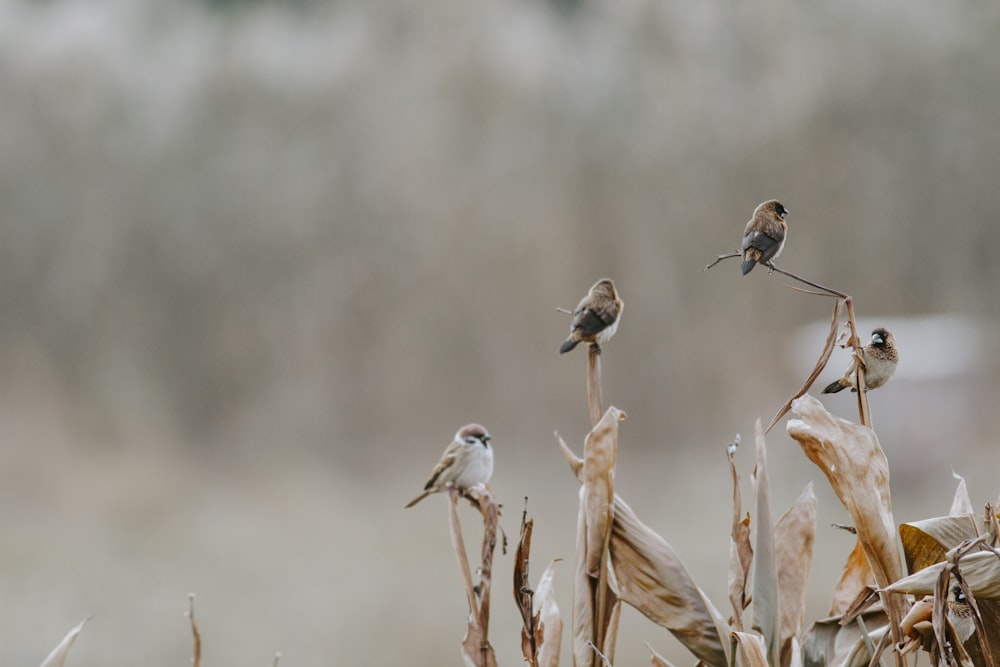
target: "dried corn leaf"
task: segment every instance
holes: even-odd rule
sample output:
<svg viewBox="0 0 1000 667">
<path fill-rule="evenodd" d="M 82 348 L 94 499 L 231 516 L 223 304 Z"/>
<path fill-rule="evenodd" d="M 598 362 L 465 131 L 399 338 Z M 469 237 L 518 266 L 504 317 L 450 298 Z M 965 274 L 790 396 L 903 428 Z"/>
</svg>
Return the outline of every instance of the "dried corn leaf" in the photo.
<svg viewBox="0 0 1000 667">
<path fill-rule="evenodd" d="M 542 638 L 537 647 L 537 667 L 558 667 L 559 663 L 562 629 L 562 621 L 555 597 L 553 581 L 554 577 L 554 570 L 557 560 L 553 560 L 543 573 L 537 586 L 533 601 L 535 616 L 538 620 L 537 625 Z"/>
<path fill-rule="evenodd" d="M 750 538 L 750 514 L 743 517 L 742 502 L 739 480 L 734 458 L 736 449 L 740 440 L 738 434 L 735 442 L 729 446 L 728 457 L 733 485 L 733 496 L 732 501 L 733 509 L 730 548 L 730 558 L 728 582 L 729 597 L 733 613 L 733 628 L 738 631 L 743 631 L 742 615 L 749 603 L 747 592 L 747 581 L 753 557 L 753 550 Z"/>
<path fill-rule="evenodd" d="M 781 640 L 782 664 L 789 664 L 791 660 L 792 640 L 801 633 L 805 608 L 807 583 L 812 561 L 816 527 L 817 501 L 811 481 L 799 497 L 775 524 L 775 542 L 778 577 L 779 605 L 781 616 L 780 632 Z"/>
<path fill-rule="evenodd" d="M 617 594 L 624 601 L 642 613 L 653 622 L 669 630 L 694 655 L 709 665 L 722 667 L 728 664 L 729 629 L 721 615 L 695 583 L 681 561 L 663 538 L 642 523 L 628 505 L 616 494 L 613 528 L 610 543 L 611 562 L 616 576 Z"/>
<path fill-rule="evenodd" d="M 648 642 L 644 642 L 651 655 L 651 663 L 652 667 L 674 667 L 674 665 L 660 655 L 650 646 Z"/>
<path fill-rule="evenodd" d="M 976 599 L 993 600 L 1000 600 L 1000 556 L 990 551 L 980 551 L 965 555 L 958 562 L 961 573 Z M 911 594 L 919 596 L 934 594 L 940 573 L 949 563 L 941 562 L 924 568 L 886 587 L 885 590 Z"/>
<path fill-rule="evenodd" d="M 793 411 L 802 418 L 790 420 L 787 425 L 788 434 L 799 443 L 808 458 L 821 469 L 852 519 L 869 560 L 878 585 L 884 587 L 900 578 L 903 571 L 896 540 L 889 488 L 889 473 L 886 459 L 873 430 L 833 416 L 812 396 L 806 395 L 793 402 Z"/>
<path fill-rule="evenodd" d="M 971 514 L 956 516 L 938 517 L 915 522 L 900 524 L 899 533 L 908 572 L 914 573 L 944 559 L 947 552 L 967 540 L 978 536 L 976 517 Z"/>
<path fill-rule="evenodd" d="M 584 448 L 583 483 L 584 494 L 583 499 L 586 515 L 586 572 L 594 578 L 599 575 L 611 527 L 613 512 L 613 481 L 617 450 L 618 423 L 626 415 L 612 405 L 587 436 Z"/>
<path fill-rule="evenodd" d="M 850 554 L 839 579 L 835 585 L 832 594 L 830 616 L 838 616 L 846 612 L 862 591 L 870 586 L 874 586 L 874 576 L 860 539 Z"/>
<path fill-rule="evenodd" d="M 975 510 L 969 496 L 965 479 L 953 471 L 953 476 L 958 482 L 949 515 L 952 516 L 958 516 L 968 514 L 974 514 Z"/>
<path fill-rule="evenodd" d="M 841 618 L 837 616 L 815 622 L 805 634 L 802 644 L 802 664 L 806 667 L 867 667 L 871 658 L 871 647 L 879 641 L 886 631 L 887 618 L 882 611 L 873 611 L 863 614 L 864 622 L 841 625 Z M 862 627 L 873 628 L 867 635 L 862 631 Z"/>
<path fill-rule="evenodd" d="M 753 628 L 763 636 L 767 655 L 772 665 L 780 665 L 780 650 L 781 642 L 780 629 L 781 621 L 778 591 L 778 577 L 773 524 L 770 507 L 770 494 L 767 468 L 766 445 L 760 420 L 755 422 L 756 463 L 752 477 L 756 501 L 757 527 L 755 532 L 753 570 Z"/>
<path fill-rule="evenodd" d="M 604 636 L 601 649 L 604 656 L 611 664 L 614 664 L 615 651 L 621 612 L 621 600 L 614 596 L 611 600 L 608 609 L 608 613 L 605 625 Z"/>
<path fill-rule="evenodd" d="M 40 667 L 63 667 L 70 648 L 90 618 L 84 620 L 68 632 L 66 636 L 61 641 L 42 663 Z"/>
<path fill-rule="evenodd" d="M 734 657 L 734 667 L 768 667 L 767 649 L 761 636 L 756 634 L 734 631 L 731 635 L 731 653 Z"/>
<path fill-rule="evenodd" d="M 575 455 L 562 438 L 557 431 L 554 435 L 557 439 L 560 449 L 570 468 L 577 480 L 582 482 L 583 460 Z"/>
</svg>

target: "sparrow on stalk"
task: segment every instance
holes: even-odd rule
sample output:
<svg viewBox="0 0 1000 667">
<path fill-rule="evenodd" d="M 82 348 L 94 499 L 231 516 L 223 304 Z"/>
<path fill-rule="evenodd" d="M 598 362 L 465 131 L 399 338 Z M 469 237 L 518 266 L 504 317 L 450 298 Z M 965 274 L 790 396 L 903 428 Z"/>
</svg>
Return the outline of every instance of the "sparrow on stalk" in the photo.
<svg viewBox="0 0 1000 667">
<path fill-rule="evenodd" d="M 410 508 L 432 493 L 440 492 L 452 487 L 462 490 L 481 484 L 485 484 L 490 480 L 493 470 L 493 451 L 490 445 L 491 437 L 485 427 L 479 424 L 473 423 L 462 427 L 456 434 L 432 472 L 422 492 L 404 507 Z"/>
<path fill-rule="evenodd" d="M 584 342 L 601 345 L 607 342 L 617 331 L 624 304 L 617 292 L 613 280 L 605 278 L 600 280 L 591 287 L 588 293 L 580 302 L 573 313 L 570 335 L 558 349 L 561 354 L 571 351 L 580 343 Z"/>
</svg>

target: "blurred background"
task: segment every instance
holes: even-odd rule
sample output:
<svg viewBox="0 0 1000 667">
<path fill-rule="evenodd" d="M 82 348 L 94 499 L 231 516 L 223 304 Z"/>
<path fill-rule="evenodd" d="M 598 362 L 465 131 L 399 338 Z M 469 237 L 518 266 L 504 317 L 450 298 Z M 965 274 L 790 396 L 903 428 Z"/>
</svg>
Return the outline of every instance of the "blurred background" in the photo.
<svg viewBox="0 0 1000 667">
<path fill-rule="evenodd" d="M 731 492 L 724 447 L 738 431 L 745 442 L 737 457 L 749 499 L 754 419 L 767 422 L 808 375 L 824 342 L 833 302 L 787 290 L 784 278 L 759 269 L 742 279 L 734 260 L 702 273 L 709 260 L 736 247 L 755 204 L 776 196 L 789 208 L 789 239 L 780 266 L 852 294 L 863 330 L 885 323 L 896 333 L 902 362 L 895 380 L 871 396 L 874 423 L 890 463 L 897 523 L 947 513 L 959 472 L 976 506 L 997 498 L 1000 286 L 1000 4 L 975 2 L 687 3 L 640 0 L 383 1 L 1 0 L 0 46 L 0 658 L 2 664 L 38 664 L 72 625 L 93 614 L 69 659 L 74 667 L 185 664 L 191 654 L 186 595 L 195 591 L 206 664 L 289 665 L 459 664 L 466 609 L 441 495 L 403 512 L 456 430 L 470 420 L 487 424 L 496 445 L 495 491 L 506 507 L 503 525 L 514 543 L 525 495 L 535 522 L 533 577 L 556 557 L 558 597 L 568 625 L 577 486 L 555 446 L 554 429 L 580 452 L 587 429 L 585 351 L 557 355 L 570 320 L 554 308 L 572 308 L 597 278 L 612 276 L 626 302 L 622 326 L 604 354 L 604 400 L 627 411 L 619 447 L 617 490 L 674 547 L 718 607 L 728 613 L 726 589 Z M 853 538 L 828 527 L 847 515 L 781 424 L 767 437 L 776 515 L 812 480 L 820 503 L 808 619 L 821 618 Z M 511 555 L 497 557 L 491 634 L 501 665 L 520 665 L 519 620 L 510 593 Z M 645 641 L 681 665 L 693 662 L 668 633 L 625 609 L 617 663 L 647 664 Z M 823 400 L 836 413 L 856 420 L 854 399 L 846 392 Z M 849 360 L 838 350 L 817 386 L 835 379 Z M 477 517 L 463 506 L 467 541 L 478 550 Z"/>
</svg>

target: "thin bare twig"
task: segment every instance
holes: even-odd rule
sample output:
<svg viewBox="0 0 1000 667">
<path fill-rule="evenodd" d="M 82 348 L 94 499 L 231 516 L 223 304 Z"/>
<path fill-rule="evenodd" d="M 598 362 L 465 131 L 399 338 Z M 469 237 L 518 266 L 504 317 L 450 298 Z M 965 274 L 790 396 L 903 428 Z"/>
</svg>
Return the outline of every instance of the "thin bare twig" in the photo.
<svg viewBox="0 0 1000 667">
<path fill-rule="evenodd" d="M 712 262 L 704 267 L 703 267 L 702 271 L 706 271 L 712 268 L 717 264 L 726 259 L 735 257 L 739 257 L 743 254 L 738 250 L 730 253 L 720 255 Z"/>
</svg>

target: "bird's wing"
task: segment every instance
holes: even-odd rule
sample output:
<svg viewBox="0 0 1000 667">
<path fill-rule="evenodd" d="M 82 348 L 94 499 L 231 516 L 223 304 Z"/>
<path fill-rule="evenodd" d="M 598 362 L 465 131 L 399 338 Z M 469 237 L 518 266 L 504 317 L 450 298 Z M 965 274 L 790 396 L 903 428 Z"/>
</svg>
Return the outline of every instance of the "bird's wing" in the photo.
<svg viewBox="0 0 1000 667">
<path fill-rule="evenodd" d="M 446 471 L 453 467 L 456 461 L 460 445 L 458 443 L 452 442 L 446 450 L 442 458 L 434 468 L 429 479 L 424 488 L 426 490 L 433 489 Z"/>
<path fill-rule="evenodd" d="M 780 247 L 785 235 L 783 230 L 779 227 L 773 229 L 755 230 L 750 232 L 744 237 L 741 250 L 744 255 L 749 248 L 756 248 L 760 253 L 762 263 L 767 261 L 774 257 Z"/>
<path fill-rule="evenodd" d="M 585 337 L 595 335 L 606 328 L 613 323 L 617 314 L 617 306 L 612 302 L 611 312 L 607 309 L 595 309 L 590 307 L 586 307 L 576 313 L 573 322 L 573 329 L 579 331 L 581 335 Z"/>
</svg>

